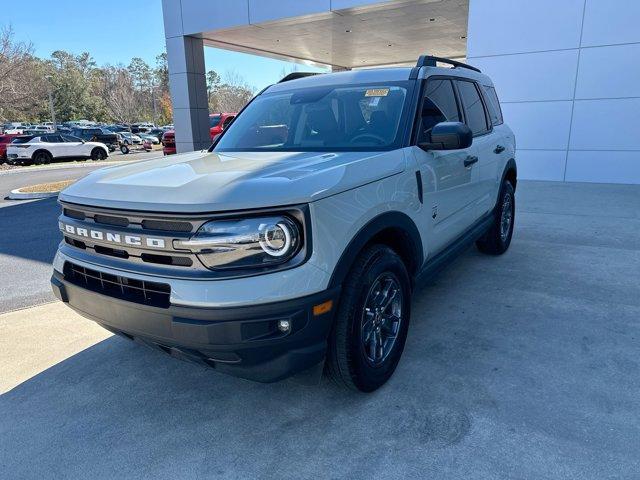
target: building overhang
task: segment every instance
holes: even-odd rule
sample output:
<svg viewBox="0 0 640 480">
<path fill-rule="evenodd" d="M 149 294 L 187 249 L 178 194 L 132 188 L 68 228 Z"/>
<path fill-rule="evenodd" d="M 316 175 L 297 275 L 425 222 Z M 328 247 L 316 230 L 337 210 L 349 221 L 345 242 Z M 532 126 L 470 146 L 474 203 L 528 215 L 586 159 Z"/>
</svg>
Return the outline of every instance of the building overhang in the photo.
<svg viewBox="0 0 640 480">
<path fill-rule="evenodd" d="M 206 28 L 206 19 L 199 18 L 195 25 L 202 31 L 189 31 L 189 19 L 184 17 L 185 34 L 202 38 L 206 45 L 214 47 L 303 63 L 331 66 L 335 68 L 352 68 L 408 64 L 414 63 L 419 55 L 426 53 L 449 58 L 465 58 L 469 0 L 401 0 L 381 2 L 356 0 L 301 2 L 302 7 L 309 3 L 316 10 L 308 14 L 297 5 L 299 15 L 291 16 L 290 2 L 257 2 L 248 0 L 245 23 L 230 15 L 228 24 L 222 23 L 220 18 L 215 19 L 215 28 Z M 183 16 L 198 14 L 193 4 L 188 12 L 181 12 Z M 317 6 L 326 3 L 328 8 L 323 10 Z M 356 4 L 348 8 L 333 7 Z M 202 15 L 207 15 L 205 6 Z"/>
</svg>

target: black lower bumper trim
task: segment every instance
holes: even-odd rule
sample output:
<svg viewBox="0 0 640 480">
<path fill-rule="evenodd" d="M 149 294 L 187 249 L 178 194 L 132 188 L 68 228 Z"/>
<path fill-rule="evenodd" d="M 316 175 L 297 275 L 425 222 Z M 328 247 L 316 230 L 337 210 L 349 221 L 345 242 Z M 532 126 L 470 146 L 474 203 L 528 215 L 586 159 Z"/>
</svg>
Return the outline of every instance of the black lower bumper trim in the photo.
<svg viewBox="0 0 640 480">
<path fill-rule="evenodd" d="M 167 308 L 154 307 L 107 296 L 81 287 L 66 280 L 61 273 L 54 271 L 51 282 L 55 295 L 83 316 L 95 321 L 113 333 L 158 349 L 172 356 L 206 365 L 231 374 L 252 380 L 264 382 L 277 381 L 312 367 L 325 359 L 327 337 L 330 330 L 339 288 L 292 300 L 251 306 L 219 308 L 202 308 L 171 305 Z M 333 299 L 334 307 L 328 312 L 318 315 L 313 315 L 313 306 Z M 280 320 L 287 320 L 291 326 L 288 332 L 281 332 L 277 326 Z"/>
</svg>

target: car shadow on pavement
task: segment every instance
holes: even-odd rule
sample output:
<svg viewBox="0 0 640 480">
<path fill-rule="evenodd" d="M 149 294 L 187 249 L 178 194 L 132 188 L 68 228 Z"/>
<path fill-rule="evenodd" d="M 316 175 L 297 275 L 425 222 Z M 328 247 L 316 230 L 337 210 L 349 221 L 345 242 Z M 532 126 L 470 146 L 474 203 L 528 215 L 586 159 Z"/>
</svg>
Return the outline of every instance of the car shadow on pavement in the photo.
<svg viewBox="0 0 640 480">
<path fill-rule="evenodd" d="M 282 456 L 300 465 L 317 449 L 316 439 L 335 435 L 334 428 L 351 415 L 361 416 L 364 406 L 375 398 L 344 392 L 323 378 L 321 386 L 303 386 L 289 380 L 274 384 L 259 384 L 228 376 L 200 366 L 180 361 L 118 337 L 110 337 L 33 377 L 0 397 L 2 420 L 0 427 L 0 462 L 9 478 L 75 478 L 90 475 L 94 478 L 170 477 L 177 478 L 208 476 L 236 478 L 282 478 Z M 352 440 L 335 438 L 347 448 Z M 357 437 L 364 432 L 352 432 Z"/>
<path fill-rule="evenodd" d="M 56 197 L 24 203 L 17 203 L 0 208 L 0 255 L 5 255 L 27 259 L 48 264 L 52 263 L 61 236 L 58 229 L 58 217 L 61 212 Z"/>
</svg>

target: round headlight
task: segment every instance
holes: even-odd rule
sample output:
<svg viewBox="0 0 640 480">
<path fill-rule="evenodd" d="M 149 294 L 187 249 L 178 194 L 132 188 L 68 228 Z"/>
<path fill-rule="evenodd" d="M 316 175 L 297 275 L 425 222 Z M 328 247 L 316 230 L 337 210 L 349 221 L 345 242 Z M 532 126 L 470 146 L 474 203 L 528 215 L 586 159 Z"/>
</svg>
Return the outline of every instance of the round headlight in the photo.
<svg viewBox="0 0 640 480">
<path fill-rule="evenodd" d="M 303 240 L 297 222 L 285 215 L 212 220 L 202 225 L 193 237 L 187 240 L 174 240 L 174 247 L 178 250 L 188 250 L 196 254 L 203 264 L 208 268 L 214 270 L 263 268 L 282 264 L 293 258 L 301 249 Z"/>
<path fill-rule="evenodd" d="M 290 252 L 295 242 L 294 231 L 291 222 L 283 221 L 278 223 L 264 224 L 260 224 L 260 237 L 259 244 L 266 253 L 274 257 L 281 257 Z"/>
</svg>

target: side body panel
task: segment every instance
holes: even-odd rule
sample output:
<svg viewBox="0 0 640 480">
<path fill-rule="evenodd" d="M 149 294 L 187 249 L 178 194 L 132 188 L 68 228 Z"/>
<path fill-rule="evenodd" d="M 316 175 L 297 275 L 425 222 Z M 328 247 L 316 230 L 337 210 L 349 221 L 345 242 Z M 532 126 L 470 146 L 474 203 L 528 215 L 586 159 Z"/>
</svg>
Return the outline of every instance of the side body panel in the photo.
<svg viewBox="0 0 640 480">
<path fill-rule="evenodd" d="M 481 151 L 483 152 L 479 157 L 479 171 L 481 195 L 477 207 L 480 216 L 494 208 L 501 185 L 501 181 L 503 173 L 508 161 L 515 158 L 515 138 L 513 133 L 507 125 L 502 124 L 494 126 L 493 131 L 482 143 Z"/>
</svg>

